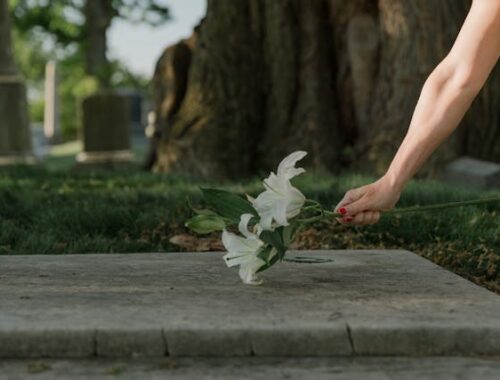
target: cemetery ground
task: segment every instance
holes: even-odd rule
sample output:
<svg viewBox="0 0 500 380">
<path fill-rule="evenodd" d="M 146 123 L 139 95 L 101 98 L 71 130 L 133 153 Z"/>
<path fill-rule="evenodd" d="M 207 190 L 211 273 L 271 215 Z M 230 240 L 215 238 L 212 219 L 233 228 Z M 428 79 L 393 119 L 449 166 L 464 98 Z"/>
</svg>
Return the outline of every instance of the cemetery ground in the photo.
<svg viewBox="0 0 500 380">
<path fill-rule="evenodd" d="M 219 252 L 191 252 L 222 249 L 218 234 L 202 237 L 191 235 L 182 224 L 191 214 L 188 203 L 199 207 L 201 200 L 200 186 L 216 186 L 253 195 L 261 191 L 261 179 L 221 183 L 178 174 L 150 174 L 132 166 L 111 171 L 74 168 L 74 154 L 79 145 L 72 143 L 54 149 L 42 166 L 2 168 L 0 176 L 0 379 L 136 379 L 141 378 L 204 379 L 433 379 L 496 379 L 500 368 L 500 324 L 500 297 L 407 251 L 414 252 L 486 288 L 500 293 L 500 204 L 383 217 L 377 225 L 361 228 L 333 223 L 317 224 L 302 233 L 290 255 L 310 255 L 329 260 L 321 265 L 285 262 L 263 274 L 266 283 L 258 288 L 241 284 L 235 270 L 226 269 Z M 335 175 L 324 172 L 310 172 L 294 181 L 307 197 L 333 207 L 348 188 L 366 183 L 373 178 L 346 173 Z M 399 207 L 419 205 L 500 195 L 498 191 L 487 191 L 428 181 L 414 181 L 403 194 Z"/>
<path fill-rule="evenodd" d="M 183 227 L 183 223 L 190 215 L 188 201 L 196 206 L 200 201 L 199 186 L 220 186 L 243 193 L 254 194 L 260 191 L 259 179 L 238 183 L 217 183 L 177 174 L 156 175 L 131 168 L 111 171 L 70 170 L 74 161 L 73 151 L 76 147 L 70 144 L 48 157 L 43 167 L 3 168 L 0 172 L 0 254 L 43 254 L 165 252 L 205 250 L 222 250 L 217 235 L 210 235 L 205 238 L 194 237 Z M 479 207 L 468 207 L 435 212 L 416 213 L 397 216 L 385 216 L 377 225 L 361 228 L 334 223 L 314 226 L 302 233 L 295 248 L 300 249 L 408 249 L 452 271 L 496 292 L 500 292 L 500 205 L 488 205 Z M 405 191 L 398 205 L 402 207 L 493 196 L 500 192 L 453 186 L 438 182 L 421 180 L 413 182 Z M 340 175 L 309 173 L 295 182 L 308 197 L 333 207 L 348 188 L 368 182 L 371 178 L 345 173 Z"/>
</svg>

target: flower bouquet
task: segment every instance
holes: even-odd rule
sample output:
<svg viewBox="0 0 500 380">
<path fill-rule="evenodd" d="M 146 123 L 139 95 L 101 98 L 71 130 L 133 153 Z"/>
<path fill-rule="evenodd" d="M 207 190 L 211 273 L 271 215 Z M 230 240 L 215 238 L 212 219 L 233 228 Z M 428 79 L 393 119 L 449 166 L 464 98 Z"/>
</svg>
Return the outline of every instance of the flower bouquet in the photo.
<svg viewBox="0 0 500 380">
<path fill-rule="evenodd" d="M 343 216 L 326 209 L 318 202 L 305 197 L 300 190 L 292 185 L 291 179 L 305 172 L 304 168 L 297 168 L 296 164 L 308 154 L 303 151 L 298 151 L 291 154 L 281 161 L 276 173 L 272 172 L 263 182 L 264 191 L 255 198 L 249 196 L 245 198 L 237 194 L 223 190 L 210 188 L 202 188 L 203 197 L 209 209 L 193 209 L 196 215 L 185 223 L 186 227 L 199 234 L 205 234 L 222 230 L 222 242 L 228 253 L 223 257 L 228 267 L 239 266 L 239 275 L 244 284 L 257 285 L 262 283 L 257 274 L 284 260 L 284 256 L 299 231 L 305 226 L 326 218 L 331 219 Z M 483 199 L 468 201 L 395 209 L 384 213 L 401 213 L 454 207 L 499 201 L 500 199 Z M 239 234 L 228 231 L 237 225 Z"/>
</svg>

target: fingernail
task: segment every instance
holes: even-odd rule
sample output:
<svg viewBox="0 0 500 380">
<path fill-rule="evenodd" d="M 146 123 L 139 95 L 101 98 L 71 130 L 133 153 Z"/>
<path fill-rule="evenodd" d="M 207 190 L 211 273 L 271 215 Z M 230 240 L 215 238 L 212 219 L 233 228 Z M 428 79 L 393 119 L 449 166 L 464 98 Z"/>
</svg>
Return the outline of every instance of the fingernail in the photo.
<svg viewBox="0 0 500 380">
<path fill-rule="evenodd" d="M 349 223 L 353 221 L 353 217 L 347 217 L 343 219 L 348 223 Z"/>
<path fill-rule="evenodd" d="M 342 208 L 339 209 L 340 214 L 344 215 L 345 213 L 346 215 L 347 211 L 346 209 L 342 207 Z"/>
</svg>

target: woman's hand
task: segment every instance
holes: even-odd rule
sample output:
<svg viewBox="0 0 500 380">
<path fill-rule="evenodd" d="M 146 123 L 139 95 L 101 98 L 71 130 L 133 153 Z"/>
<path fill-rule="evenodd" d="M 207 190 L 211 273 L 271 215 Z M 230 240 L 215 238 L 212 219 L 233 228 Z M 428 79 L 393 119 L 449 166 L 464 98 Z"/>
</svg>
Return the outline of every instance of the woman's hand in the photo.
<svg viewBox="0 0 500 380">
<path fill-rule="evenodd" d="M 348 191 L 335 210 L 344 216 L 338 220 L 342 223 L 352 223 L 358 225 L 374 224 L 378 221 L 381 211 L 387 211 L 394 207 L 404 186 L 433 152 L 456 128 L 500 57 L 500 1 L 474 0 L 468 15 L 451 51 L 427 79 L 413 115 L 409 130 L 385 176 L 372 184 Z"/>
<path fill-rule="evenodd" d="M 387 177 L 383 177 L 371 184 L 347 191 L 344 197 L 335 208 L 335 211 L 345 216 L 337 219 L 340 223 L 346 224 L 363 225 L 373 224 L 379 221 L 381 211 L 387 211 L 393 208 L 399 200 L 401 192 L 400 188 L 394 185 L 392 181 Z"/>
</svg>

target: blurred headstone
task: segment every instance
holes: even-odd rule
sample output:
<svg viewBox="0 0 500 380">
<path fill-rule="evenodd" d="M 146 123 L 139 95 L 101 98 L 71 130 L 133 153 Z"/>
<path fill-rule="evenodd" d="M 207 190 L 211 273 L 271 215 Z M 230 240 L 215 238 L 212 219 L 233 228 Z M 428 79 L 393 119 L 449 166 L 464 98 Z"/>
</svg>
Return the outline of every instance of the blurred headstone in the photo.
<svg viewBox="0 0 500 380">
<path fill-rule="evenodd" d="M 491 162 L 483 161 L 468 157 L 462 157 L 448 164 L 443 171 L 443 179 L 449 182 L 468 185 L 471 186 L 485 187 L 500 188 L 500 164 Z"/>
<path fill-rule="evenodd" d="M 23 164 L 31 163 L 35 162 L 32 152 L 31 135 L 25 86 L 13 59 L 10 28 L 11 26 L 7 0 L 0 0 L 0 165 Z"/>
<path fill-rule="evenodd" d="M 133 89 L 121 89 L 116 92 L 129 99 L 129 113 L 131 133 L 132 133 L 134 137 L 141 136 L 139 137 L 144 137 L 143 108 L 143 96 L 140 92 Z"/>
<path fill-rule="evenodd" d="M 32 144 L 34 156 L 38 159 L 42 159 L 48 155 L 50 150 L 49 142 L 46 137 L 44 132 L 43 123 L 31 123 L 32 139 Z"/>
<path fill-rule="evenodd" d="M 142 116 L 142 108 L 143 98 L 141 94 L 137 92 L 132 92 L 129 94 L 131 106 L 131 123 L 132 133 L 139 136 L 144 137 L 144 128 L 142 122 L 143 117 Z"/>
<path fill-rule="evenodd" d="M 128 96 L 112 91 L 101 91 L 84 99 L 82 105 L 83 125 L 83 151 L 77 157 L 78 162 L 84 164 L 105 164 L 125 163 L 133 161 L 133 154 L 131 150 L 130 121 L 130 100 Z"/>
<path fill-rule="evenodd" d="M 56 63 L 51 61 L 47 63 L 46 67 L 45 84 L 45 98 L 44 121 L 44 135 L 50 143 L 57 143 L 60 139 L 60 129 L 59 106 L 59 101 L 57 89 L 58 80 L 57 75 L 57 68 Z"/>
</svg>

